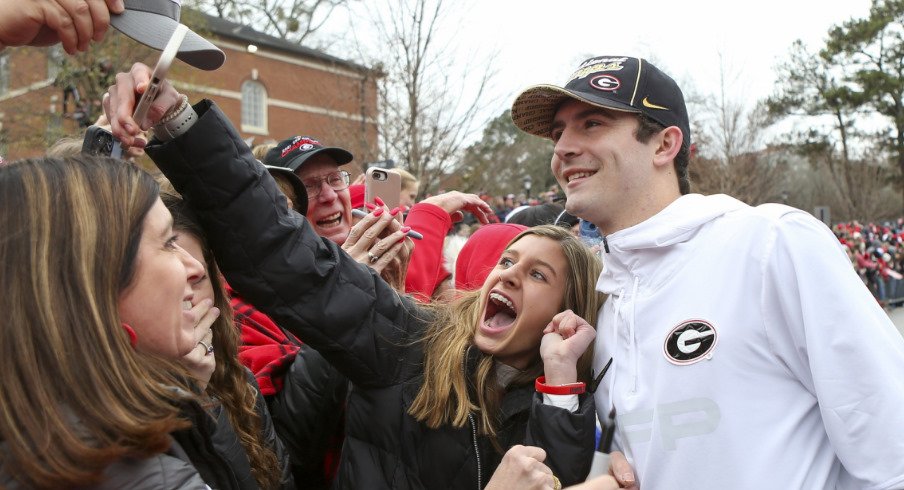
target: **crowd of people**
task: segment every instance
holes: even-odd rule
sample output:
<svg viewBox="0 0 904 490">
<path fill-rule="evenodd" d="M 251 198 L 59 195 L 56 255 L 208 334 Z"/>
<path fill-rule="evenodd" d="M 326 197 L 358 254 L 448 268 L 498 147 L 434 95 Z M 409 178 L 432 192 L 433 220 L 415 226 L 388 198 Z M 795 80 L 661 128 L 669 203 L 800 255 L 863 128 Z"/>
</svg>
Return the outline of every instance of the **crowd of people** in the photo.
<svg viewBox="0 0 904 490">
<path fill-rule="evenodd" d="M 10 320 L 0 332 L 0 486 L 7 488 L 175 488 L 179 489 L 378 488 L 596 489 L 760 488 L 765 474 L 789 488 L 904 488 L 904 341 L 847 260 L 873 271 L 872 278 L 894 277 L 900 227 L 842 225 L 832 231 L 806 213 L 783 205 L 748 206 L 726 195 L 704 196 L 688 192 L 690 129 L 682 92 L 673 79 L 642 58 L 598 55 L 582 63 L 565 86 L 539 85 L 521 92 L 512 105 L 512 119 L 522 131 L 554 142 L 550 169 L 567 200 L 492 207 L 485 197 L 451 190 L 417 201 L 418 181 L 401 171 L 398 204 L 372 198 L 343 168 L 355 155 L 304 133 L 252 149 L 213 101 L 189 99 L 164 80 L 145 120 L 132 119 L 137 99 L 148 88 L 152 70 L 141 63 L 118 75 L 102 103 L 111 132 L 125 148 L 145 152 L 160 171 L 152 175 L 128 161 L 57 147 L 51 155 L 0 164 L 0 281 L 7 286 L 0 303 Z M 111 24 L 142 42 L 148 26 L 173 26 L 179 3 L 72 0 L 18 3 L 0 0 L 0 47 L 61 42 L 68 53 L 84 50 Z M 179 57 L 206 70 L 223 63 L 217 50 L 197 36 Z M 873 286 L 887 297 L 891 285 L 881 280 Z"/>
<path fill-rule="evenodd" d="M 870 289 L 878 301 L 884 306 L 891 308 L 899 306 L 904 300 L 904 217 L 894 222 L 872 223 L 862 224 L 856 221 L 835 224 L 832 229 L 847 253 L 858 275 Z"/>
</svg>

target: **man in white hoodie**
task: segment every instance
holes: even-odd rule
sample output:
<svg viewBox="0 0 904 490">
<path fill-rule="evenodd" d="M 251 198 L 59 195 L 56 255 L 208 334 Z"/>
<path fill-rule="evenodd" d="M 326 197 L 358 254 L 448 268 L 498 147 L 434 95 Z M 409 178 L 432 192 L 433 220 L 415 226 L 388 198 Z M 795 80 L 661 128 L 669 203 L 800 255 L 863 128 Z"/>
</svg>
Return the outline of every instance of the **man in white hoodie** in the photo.
<svg viewBox="0 0 904 490">
<path fill-rule="evenodd" d="M 599 318 L 594 372 L 599 374 L 610 357 L 614 363 L 595 391 L 596 403 L 603 424 L 614 414 L 615 449 L 624 452 L 642 489 L 904 489 L 904 341 L 858 277 L 831 231 L 808 213 L 774 203 L 753 208 L 728 196 L 690 194 L 687 174 L 690 140 L 688 117 L 682 93 L 674 81 L 646 60 L 621 56 L 600 56 L 585 60 L 564 87 L 541 85 L 524 90 L 513 103 L 512 118 L 520 129 L 555 142 L 551 169 L 567 196 L 567 211 L 596 225 L 605 235 L 603 258 L 605 267 L 597 288 L 610 295 Z"/>
</svg>

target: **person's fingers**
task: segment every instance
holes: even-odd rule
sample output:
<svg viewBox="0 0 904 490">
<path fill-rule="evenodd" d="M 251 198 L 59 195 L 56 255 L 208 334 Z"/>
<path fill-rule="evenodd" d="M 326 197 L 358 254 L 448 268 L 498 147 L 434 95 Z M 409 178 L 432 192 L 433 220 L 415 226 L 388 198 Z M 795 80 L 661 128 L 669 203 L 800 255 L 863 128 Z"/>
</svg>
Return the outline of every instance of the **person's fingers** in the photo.
<svg viewBox="0 0 904 490">
<path fill-rule="evenodd" d="M 520 456 L 529 457 L 537 461 L 542 462 L 546 460 L 546 453 L 544 449 L 534 446 L 515 445 L 505 454 L 508 456 Z"/>
<path fill-rule="evenodd" d="M 382 271 L 394 260 L 395 256 L 399 253 L 399 249 L 404 245 L 401 241 L 397 242 L 379 256 L 379 258 L 371 265 L 374 270 L 378 272 Z"/>
<path fill-rule="evenodd" d="M 633 469 L 622 452 L 618 451 L 614 451 L 610 453 L 609 466 L 609 474 L 614 477 L 618 484 L 624 488 L 633 488 L 636 484 L 636 480 Z"/>
<path fill-rule="evenodd" d="M 168 80 L 163 80 L 160 84 L 157 95 L 149 107 L 144 121 L 135 121 L 145 130 L 151 127 L 161 120 L 165 114 L 182 103 L 182 97 L 175 89 Z"/>
<path fill-rule="evenodd" d="M 109 26 L 110 18 L 110 11 L 105 0 L 86 0 L 89 8 L 92 21 L 93 31 L 93 40 L 98 42 L 102 40 Z"/>
<path fill-rule="evenodd" d="M 104 97 L 104 105 L 106 116 L 110 123 L 112 134 L 126 146 L 131 146 L 133 137 L 139 134 L 141 130 L 131 117 L 133 111 L 136 104 L 136 94 L 141 93 L 146 86 L 152 71 L 145 65 L 136 62 L 128 73 L 120 73 L 116 75 L 115 82 L 108 90 L 109 97 Z"/>
<path fill-rule="evenodd" d="M 67 54 L 72 55 L 77 52 L 79 43 L 77 30 L 72 19 L 65 9 L 56 2 L 42 2 L 42 6 L 44 13 L 44 20 L 45 24 L 56 36 L 60 41 Z"/>
<path fill-rule="evenodd" d="M 382 257 L 387 255 L 388 251 L 394 248 L 398 244 L 404 241 L 406 237 L 405 233 L 400 229 L 379 240 L 373 245 L 369 251 L 376 257 Z M 396 253 L 402 252 L 405 247 L 399 247 Z"/>
<path fill-rule="evenodd" d="M 359 248 L 366 249 L 371 249 L 375 243 L 380 237 L 384 230 L 390 223 L 394 219 L 382 208 L 377 208 L 372 214 L 377 218 L 369 223 L 371 224 L 363 231 L 358 243 Z"/>
<path fill-rule="evenodd" d="M 567 339 L 574 335 L 576 331 L 578 326 L 577 324 L 576 315 L 572 314 L 565 317 L 563 321 L 559 324 L 558 333 L 565 339 Z"/>
<path fill-rule="evenodd" d="M 124 4 L 123 0 L 106 0 L 105 2 L 110 12 L 116 14 L 121 14 L 124 10 Z"/>
<path fill-rule="evenodd" d="M 373 210 L 361 218 L 351 229 L 347 238 L 341 247 L 348 252 L 352 251 L 361 239 L 365 231 L 367 231 L 379 218 L 385 211 L 380 208 L 380 211 Z M 363 246 L 368 247 L 370 243 L 364 243 Z"/>
<path fill-rule="evenodd" d="M 196 327 L 196 329 L 201 329 L 201 332 L 205 335 L 210 329 L 213 324 L 219 316 L 220 312 L 219 308 L 215 307 L 210 307 L 204 314 L 201 318 Z"/>
<path fill-rule="evenodd" d="M 57 0 L 57 3 L 61 5 L 71 19 L 77 38 L 77 51 L 86 51 L 89 43 L 95 36 L 92 16 L 90 7 L 85 0 Z"/>
</svg>

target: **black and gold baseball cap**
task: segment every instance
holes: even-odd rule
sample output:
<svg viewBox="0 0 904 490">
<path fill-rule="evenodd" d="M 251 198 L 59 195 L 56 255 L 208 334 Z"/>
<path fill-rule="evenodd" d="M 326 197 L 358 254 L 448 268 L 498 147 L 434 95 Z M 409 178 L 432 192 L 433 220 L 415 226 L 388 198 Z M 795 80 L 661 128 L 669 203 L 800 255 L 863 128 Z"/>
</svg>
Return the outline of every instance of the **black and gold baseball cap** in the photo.
<svg viewBox="0 0 904 490">
<path fill-rule="evenodd" d="M 619 111 L 643 114 L 667 127 L 676 126 L 682 131 L 684 145 L 690 148 L 690 131 L 687 110 L 682 92 L 675 81 L 652 64 L 641 58 L 622 56 L 597 56 L 584 61 L 571 76 L 564 87 L 553 85 L 537 85 L 526 89 L 515 98 L 511 113 L 514 124 L 523 131 L 541 137 L 550 138 L 553 119 L 560 105 L 567 99 L 578 100 L 594 106 Z"/>
</svg>

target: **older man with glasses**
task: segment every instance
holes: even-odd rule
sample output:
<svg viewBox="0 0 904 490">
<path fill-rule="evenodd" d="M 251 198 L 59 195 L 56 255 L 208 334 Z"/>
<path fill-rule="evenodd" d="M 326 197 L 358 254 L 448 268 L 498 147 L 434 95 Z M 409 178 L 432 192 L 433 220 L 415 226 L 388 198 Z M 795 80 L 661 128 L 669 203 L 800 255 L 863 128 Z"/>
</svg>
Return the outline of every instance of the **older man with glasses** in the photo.
<svg viewBox="0 0 904 490">
<path fill-rule="evenodd" d="M 308 194 L 308 205 L 306 217 L 318 235 L 340 245 L 344 243 L 352 227 L 351 200 L 349 190 L 349 173 L 338 168 L 354 159 L 353 155 L 346 150 L 335 147 L 325 147 L 316 139 L 306 136 L 294 136 L 279 143 L 266 154 L 264 164 L 290 169 L 300 178 Z"/>
</svg>

